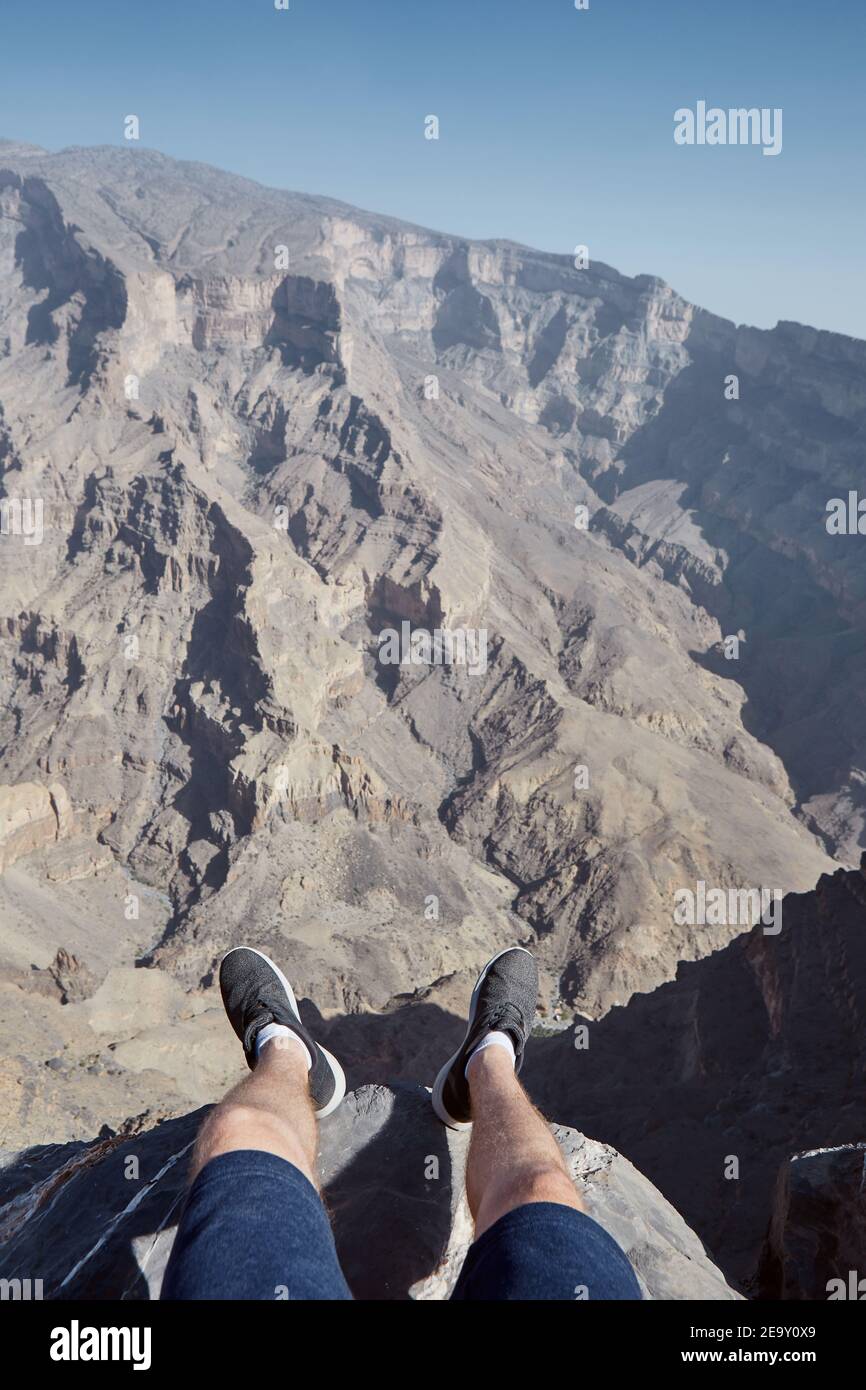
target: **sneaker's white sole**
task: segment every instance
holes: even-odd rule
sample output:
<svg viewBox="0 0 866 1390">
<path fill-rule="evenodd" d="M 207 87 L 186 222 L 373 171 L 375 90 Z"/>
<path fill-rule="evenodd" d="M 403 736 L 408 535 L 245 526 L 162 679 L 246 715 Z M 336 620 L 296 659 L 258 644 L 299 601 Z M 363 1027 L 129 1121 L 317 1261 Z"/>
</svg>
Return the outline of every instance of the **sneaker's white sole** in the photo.
<svg viewBox="0 0 866 1390">
<path fill-rule="evenodd" d="M 460 1046 L 438 1073 L 431 1092 L 431 1100 L 434 1111 L 439 1119 L 449 1127 L 455 1130 L 465 1130 L 471 1128 L 472 1121 L 459 1121 L 450 1116 L 443 1102 L 443 1091 L 449 1072 L 462 1051 L 466 1039 L 474 1024 L 478 998 L 481 986 L 488 972 L 494 963 L 505 954 L 517 950 L 532 955 L 530 951 L 519 946 L 505 948 L 489 960 L 478 976 L 472 993 L 466 1030 Z"/>
<path fill-rule="evenodd" d="M 333 1096 L 326 1106 L 315 1112 L 317 1118 L 322 1119 L 333 1113 L 346 1095 L 346 1080 L 342 1067 L 336 1058 L 320 1044 L 316 1044 L 326 1060 L 335 1080 L 335 1088 Z M 277 976 L 285 989 L 292 1011 L 300 1024 L 301 1020 L 295 995 L 289 982 L 279 967 L 264 953 L 254 948 L 244 946 L 234 948 L 226 953 L 225 959 L 237 950 L 248 950 L 267 963 Z"/>
</svg>

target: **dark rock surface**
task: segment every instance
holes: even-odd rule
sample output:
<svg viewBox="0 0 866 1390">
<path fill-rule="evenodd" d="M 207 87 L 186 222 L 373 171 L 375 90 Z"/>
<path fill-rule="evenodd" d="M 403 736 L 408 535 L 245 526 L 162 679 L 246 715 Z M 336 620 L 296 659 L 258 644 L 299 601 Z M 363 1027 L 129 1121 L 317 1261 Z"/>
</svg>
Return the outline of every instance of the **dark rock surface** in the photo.
<svg viewBox="0 0 866 1390">
<path fill-rule="evenodd" d="M 781 1169 L 776 1191 L 774 1212 L 761 1269 L 763 1294 L 771 1298 L 798 1299 L 825 1298 L 866 1300 L 866 1142 L 797 1154 Z"/>
<path fill-rule="evenodd" d="M 589 1048 L 575 1051 L 573 1033 L 535 1042 L 527 1055 L 527 1082 L 542 1105 L 549 1106 L 554 1095 L 561 1120 L 587 1130 L 625 1153 L 666 1195 L 701 1236 L 730 1279 L 754 1296 L 765 1291 L 760 1269 L 763 1244 L 777 1207 L 776 1182 L 781 1167 L 800 1151 L 857 1144 L 863 1135 L 866 1081 L 866 855 L 863 869 L 824 877 L 814 893 L 785 897 L 781 933 L 766 936 L 760 927 L 705 960 L 681 965 L 676 980 L 589 1025 Z M 858 1216 L 829 1201 L 816 1217 L 815 1239 L 823 1253 L 797 1293 L 795 1268 L 789 1267 L 782 1281 L 786 1296 L 822 1297 L 835 1243 L 843 1266 L 856 1236 Z M 798 1199 L 798 1219 L 807 1225 L 805 1205 Z M 796 1262 L 796 1272 L 806 1279 L 808 1262 Z"/>
</svg>

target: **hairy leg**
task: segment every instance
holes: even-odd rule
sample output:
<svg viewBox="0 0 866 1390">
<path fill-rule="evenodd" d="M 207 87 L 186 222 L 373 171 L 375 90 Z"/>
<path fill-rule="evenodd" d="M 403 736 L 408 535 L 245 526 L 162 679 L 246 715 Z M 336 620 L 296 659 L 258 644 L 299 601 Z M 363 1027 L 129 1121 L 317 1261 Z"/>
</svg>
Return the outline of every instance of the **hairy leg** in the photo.
<svg viewBox="0 0 866 1390">
<path fill-rule="evenodd" d="M 209 1160 L 221 1154 L 244 1149 L 263 1150 L 284 1158 L 294 1165 L 317 1187 L 315 1164 L 317 1148 L 316 1121 L 309 1092 L 308 1075 L 303 1048 L 283 1038 L 276 1038 L 264 1045 L 253 1072 L 230 1091 L 204 1122 L 195 1144 L 190 1175 L 190 1183 Z"/>
<path fill-rule="evenodd" d="M 508 1053 L 496 1045 L 477 1053 L 467 1066 L 473 1121 L 466 1176 L 467 1194 L 478 1237 L 509 1210 L 533 1202 L 557 1202 L 583 1212 L 585 1208 L 564 1165 L 561 1151 L 543 1118 L 532 1104 L 518 1080 Z"/>
</svg>

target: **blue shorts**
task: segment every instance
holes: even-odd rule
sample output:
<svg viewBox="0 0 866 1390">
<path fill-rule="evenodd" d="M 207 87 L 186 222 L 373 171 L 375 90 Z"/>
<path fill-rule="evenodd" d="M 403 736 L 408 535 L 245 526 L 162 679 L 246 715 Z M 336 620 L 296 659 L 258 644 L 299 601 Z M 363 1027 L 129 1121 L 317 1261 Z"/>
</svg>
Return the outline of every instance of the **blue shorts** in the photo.
<svg viewBox="0 0 866 1390">
<path fill-rule="evenodd" d="M 242 1150 L 220 1155 L 206 1164 L 191 1187 L 165 1274 L 161 1296 L 165 1300 L 348 1300 L 353 1297 L 339 1264 L 332 1231 L 320 1197 L 308 1179 L 288 1161 L 264 1151 Z M 524 1205 L 507 1213 L 472 1243 L 451 1298 L 458 1300 L 640 1300 L 640 1287 L 627 1257 L 610 1235 L 587 1215 L 560 1204 L 543 1202 Z"/>
</svg>

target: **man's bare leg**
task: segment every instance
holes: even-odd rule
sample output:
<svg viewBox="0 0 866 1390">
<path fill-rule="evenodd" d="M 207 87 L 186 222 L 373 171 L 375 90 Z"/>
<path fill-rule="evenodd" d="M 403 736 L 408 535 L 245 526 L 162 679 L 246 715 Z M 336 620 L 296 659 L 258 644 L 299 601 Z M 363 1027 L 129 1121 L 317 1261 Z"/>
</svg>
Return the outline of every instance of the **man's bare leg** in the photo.
<svg viewBox="0 0 866 1390">
<path fill-rule="evenodd" d="M 308 1083 L 309 1079 L 304 1050 L 296 1042 L 277 1037 L 264 1045 L 252 1073 L 231 1090 L 209 1115 L 196 1140 L 190 1174 L 191 1183 L 208 1161 L 218 1155 L 238 1150 L 263 1150 L 284 1158 L 295 1166 L 316 1186 L 315 1164 L 317 1148 L 316 1121 Z"/>
<path fill-rule="evenodd" d="M 466 1176 L 467 1194 L 478 1237 L 508 1211 L 531 1202 L 554 1202 L 583 1211 L 584 1205 L 567 1170 L 558 1145 L 542 1116 L 534 1107 L 517 1079 L 511 1057 L 505 1049 L 494 1045 L 474 1054 L 465 1071 L 471 1096 L 473 1122 Z"/>
<path fill-rule="evenodd" d="M 292 986 L 277 964 L 256 948 L 238 947 L 228 952 L 220 964 L 219 981 L 225 1010 L 251 1071 L 208 1116 L 196 1140 L 191 1167 L 191 1185 L 165 1271 L 160 1298 L 168 1301 L 245 1299 L 314 1301 L 351 1299 L 324 1207 L 316 1188 L 317 1121 L 336 1111 L 346 1092 L 341 1063 L 319 1044 L 302 1022 Z"/>
<path fill-rule="evenodd" d="M 432 1090 L 432 1105 L 437 1116 L 454 1129 L 472 1128 L 466 1179 L 469 1203 L 478 1237 L 506 1213 L 530 1203 L 550 1202 L 580 1211 L 584 1209 L 550 1130 L 521 1087 L 518 1076 L 535 1015 L 538 993 L 538 970 L 530 952 L 519 946 L 498 952 L 480 972 L 471 996 L 466 1032 L 458 1050 L 440 1069 Z"/>
<path fill-rule="evenodd" d="M 538 995 L 538 973 L 532 954 L 520 946 L 498 952 L 482 969 L 472 991 L 463 1041 L 437 1073 L 430 1096 L 435 1114 L 452 1129 L 472 1129 L 465 1183 L 476 1235 L 451 1296 L 458 1301 L 571 1301 L 577 1299 L 640 1299 L 641 1288 L 626 1255 L 613 1238 L 586 1213 L 553 1135 L 522 1089 L 518 1077 L 532 1030 Z"/>
</svg>

